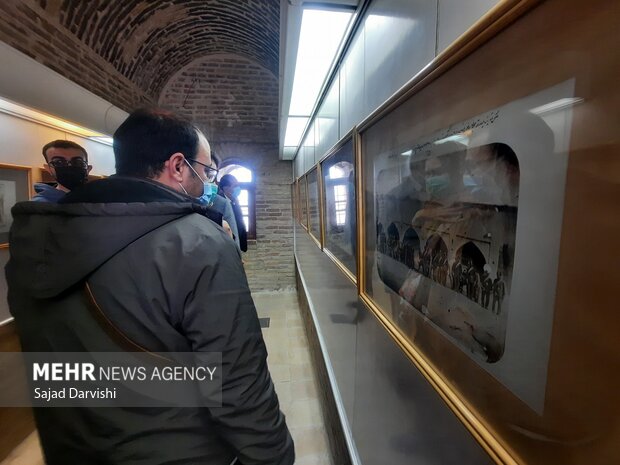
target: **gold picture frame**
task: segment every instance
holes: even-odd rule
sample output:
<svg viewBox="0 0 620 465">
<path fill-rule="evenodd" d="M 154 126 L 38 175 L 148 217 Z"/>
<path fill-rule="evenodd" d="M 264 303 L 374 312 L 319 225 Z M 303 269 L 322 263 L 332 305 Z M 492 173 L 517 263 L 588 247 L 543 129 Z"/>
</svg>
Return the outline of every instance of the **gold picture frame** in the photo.
<svg viewBox="0 0 620 465">
<path fill-rule="evenodd" d="M 309 225 L 308 216 L 308 204 L 307 187 L 306 176 L 305 174 L 300 177 L 298 181 L 299 187 L 299 215 L 300 213 L 299 222 L 303 229 L 309 232 L 308 223 Z"/>
<path fill-rule="evenodd" d="M 27 166 L 8 164 L 0 164 L 0 248 L 9 248 L 9 232 L 12 222 L 12 217 L 10 211 L 14 204 L 18 202 L 30 200 L 33 195 L 32 168 Z"/>
<path fill-rule="evenodd" d="M 322 202 L 323 213 L 322 214 L 322 233 L 323 251 L 355 285 L 357 285 L 357 205 L 355 181 L 356 167 L 356 159 L 354 145 L 353 130 L 351 130 L 335 144 L 322 158 L 318 164 L 321 170 L 322 190 L 320 194 Z M 341 249 L 337 250 L 331 250 L 342 246 L 330 246 L 330 233 L 328 230 L 331 221 L 328 215 L 334 216 L 334 199 L 328 199 L 327 185 L 329 173 L 325 166 L 332 158 L 346 156 L 345 152 L 349 152 L 348 145 L 350 145 L 351 159 L 350 163 L 351 173 L 354 177 L 352 183 L 353 191 L 348 189 L 346 202 L 348 213 L 350 213 L 349 206 L 349 202 L 353 205 L 355 218 L 351 225 L 351 219 L 347 218 L 342 228 L 351 228 L 351 232 L 356 235 L 352 245 L 353 247 L 352 253 L 354 262 L 354 266 L 345 264 L 345 258 Z M 340 182 L 341 185 L 346 186 L 350 185 L 348 180 L 345 182 Z M 350 199 L 351 193 L 353 198 L 352 203 Z M 347 177 L 350 174 L 344 173 Z M 349 162 L 345 160 L 345 164 Z"/>
<path fill-rule="evenodd" d="M 320 166 L 318 165 L 308 171 L 305 176 L 307 185 L 308 222 L 308 231 L 311 237 L 318 247 L 322 249 L 323 243 L 323 220 L 322 215 L 323 207 L 321 197 L 322 187 L 320 170 Z M 311 187 L 311 184 L 316 184 L 316 187 Z"/>
<path fill-rule="evenodd" d="M 292 217 L 293 221 L 297 222 L 299 221 L 298 204 L 298 191 L 297 193 L 298 186 L 298 182 L 296 178 L 291 184 L 291 188 L 292 210 Z"/>
</svg>

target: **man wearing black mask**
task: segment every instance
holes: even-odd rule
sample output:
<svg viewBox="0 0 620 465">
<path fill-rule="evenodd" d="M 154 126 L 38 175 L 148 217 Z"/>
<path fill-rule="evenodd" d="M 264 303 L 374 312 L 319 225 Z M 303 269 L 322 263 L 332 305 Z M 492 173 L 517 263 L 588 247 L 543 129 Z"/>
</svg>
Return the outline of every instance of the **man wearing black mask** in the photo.
<svg viewBox="0 0 620 465">
<path fill-rule="evenodd" d="M 68 192 L 82 185 L 87 181 L 88 175 L 92 168 L 88 163 L 88 156 L 86 150 L 76 143 L 66 140 L 56 140 L 47 144 L 43 147 L 42 152 L 46 162 L 45 168 L 57 182 L 56 188 L 44 183 L 38 183 L 34 185 L 36 194 L 32 200 L 35 201 L 57 203 Z"/>
<path fill-rule="evenodd" d="M 235 177 L 231 174 L 227 174 L 222 176 L 219 182 L 219 186 L 218 195 L 228 199 L 231 202 L 236 221 L 238 233 L 240 250 L 243 252 L 247 252 L 247 233 L 241 209 L 238 203 L 238 197 L 241 190 L 239 186 L 239 183 Z"/>
</svg>

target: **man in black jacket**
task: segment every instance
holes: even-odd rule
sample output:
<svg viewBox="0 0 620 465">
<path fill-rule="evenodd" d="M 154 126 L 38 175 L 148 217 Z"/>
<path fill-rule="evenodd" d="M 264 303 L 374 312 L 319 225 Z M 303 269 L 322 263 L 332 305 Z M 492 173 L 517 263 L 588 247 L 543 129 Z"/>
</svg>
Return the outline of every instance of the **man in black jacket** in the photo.
<svg viewBox="0 0 620 465">
<path fill-rule="evenodd" d="M 222 405 L 215 408 L 87 408 L 35 408 L 35 416 L 47 464 L 113 465 L 198 464 L 229 465 L 237 458 L 242 465 L 293 465 L 295 450 L 266 365 L 266 350 L 237 247 L 217 223 L 222 218 L 212 214 L 194 200 L 202 196 L 204 183 L 209 182 L 210 150 L 205 137 L 192 125 L 164 112 L 141 110 L 132 114 L 115 132 L 114 141 L 117 175 L 85 185 L 67 195 L 59 205 L 30 202 L 18 203 L 13 210 L 14 222 L 11 232 L 11 258 L 6 268 L 10 309 L 15 318 L 24 352 L 103 352 L 123 350 L 88 308 L 83 291 L 86 282 L 108 320 L 134 343 L 154 352 L 218 352 L 222 354 Z"/>
<path fill-rule="evenodd" d="M 223 197 L 229 199 L 232 205 L 236 220 L 239 237 L 240 250 L 243 252 L 247 252 L 247 232 L 240 207 L 238 203 L 238 198 L 240 191 L 239 183 L 235 177 L 230 174 L 225 174 L 220 180 L 218 194 Z"/>
</svg>

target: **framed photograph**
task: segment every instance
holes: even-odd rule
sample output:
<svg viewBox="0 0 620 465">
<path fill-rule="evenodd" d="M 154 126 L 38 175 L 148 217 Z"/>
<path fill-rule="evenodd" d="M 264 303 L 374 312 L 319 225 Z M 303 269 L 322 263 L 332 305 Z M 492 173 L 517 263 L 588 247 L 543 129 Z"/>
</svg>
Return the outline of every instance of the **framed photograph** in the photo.
<svg viewBox="0 0 620 465">
<path fill-rule="evenodd" d="M 357 244 L 357 223 L 355 187 L 355 162 L 352 137 L 349 135 L 336 146 L 321 163 L 321 170 L 324 189 L 322 193 L 323 199 L 325 232 L 324 251 L 343 268 L 345 272 L 355 283 L 357 272 Z"/>
<path fill-rule="evenodd" d="M 620 198 L 620 117 L 612 102 L 620 100 L 620 91 L 609 79 L 620 74 L 616 50 L 620 43 L 611 15 L 613 1 L 603 1 L 595 6 L 574 0 L 548 2 L 504 1 L 358 128 L 361 210 L 360 290 L 362 299 L 494 460 L 501 464 L 563 465 L 620 463 L 620 430 L 609 426 L 617 425 L 620 353 L 614 328 L 620 321 L 616 299 L 620 271 L 609 268 L 611 257 L 619 257 L 620 217 L 616 201 Z M 579 34 L 569 33 L 566 21 L 579 23 Z"/>
<path fill-rule="evenodd" d="M 320 188 L 319 181 L 318 168 L 316 167 L 307 173 L 308 207 L 309 229 L 310 234 L 317 244 L 321 246 L 322 236 L 320 208 L 320 198 L 319 194 Z"/>
<path fill-rule="evenodd" d="M 299 207 L 300 215 L 300 223 L 304 228 L 308 229 L 308 207 L 307 184 L 306 175 L 299 177 L 299 201 L 300 209 Z"/>
<path fill-rule="evenodd" d="M 32 173 L 30 167 L 4 164 L 0 164 L 0 248 L 4 248 L 8 247 L 9 232 L 13 221 L 11 213 L 11 208 L 18 202 L 31 200 L 32 194 Z"/>
</svg>

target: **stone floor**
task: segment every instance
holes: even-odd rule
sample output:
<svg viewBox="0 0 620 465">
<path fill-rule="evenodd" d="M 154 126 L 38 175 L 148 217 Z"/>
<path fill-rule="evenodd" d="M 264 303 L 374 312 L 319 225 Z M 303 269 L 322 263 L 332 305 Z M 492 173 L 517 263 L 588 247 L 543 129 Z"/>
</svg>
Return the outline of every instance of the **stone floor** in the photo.
<svg viewBox="0 0 620 465">
<path fill-rule="evenodd" d="M 302 321 L 296 292 L 270 293 L 255 294 L 254 298 L 259 317 L 270 317 L 270 327 L 262 329 L 268 352 L 268 363 L 280 402 L 281 409 L 286 416 L 287 423 L 295 442 L 296 456 L 296 465 L 333 465 L 330 454 L 320 405 L 317 392 L 317 384 L 313 367 L 311 362 L 308 344 Z"/>
<path fill-rule="evenodd" d="M 296 454 L 296 465 L 334 465 L 331 460 L 320 406 L 317 393 L 317 385 L 313 368 L 311 363 L 308 345 L 295 292 L 283 292 L 281 293 L 257 293 L 254 297 L 259 317 L 269 318 L 269 327 L 263 329 L 264 338 L 269 352 L 268 362 L 271 374 L 274 381 L 282 410 L 286 416 L 287 423 L 295 442 Z M 43 465 L 38 438 L 36 431 L 14 450 L 0 465 Z"/>
</svg>

